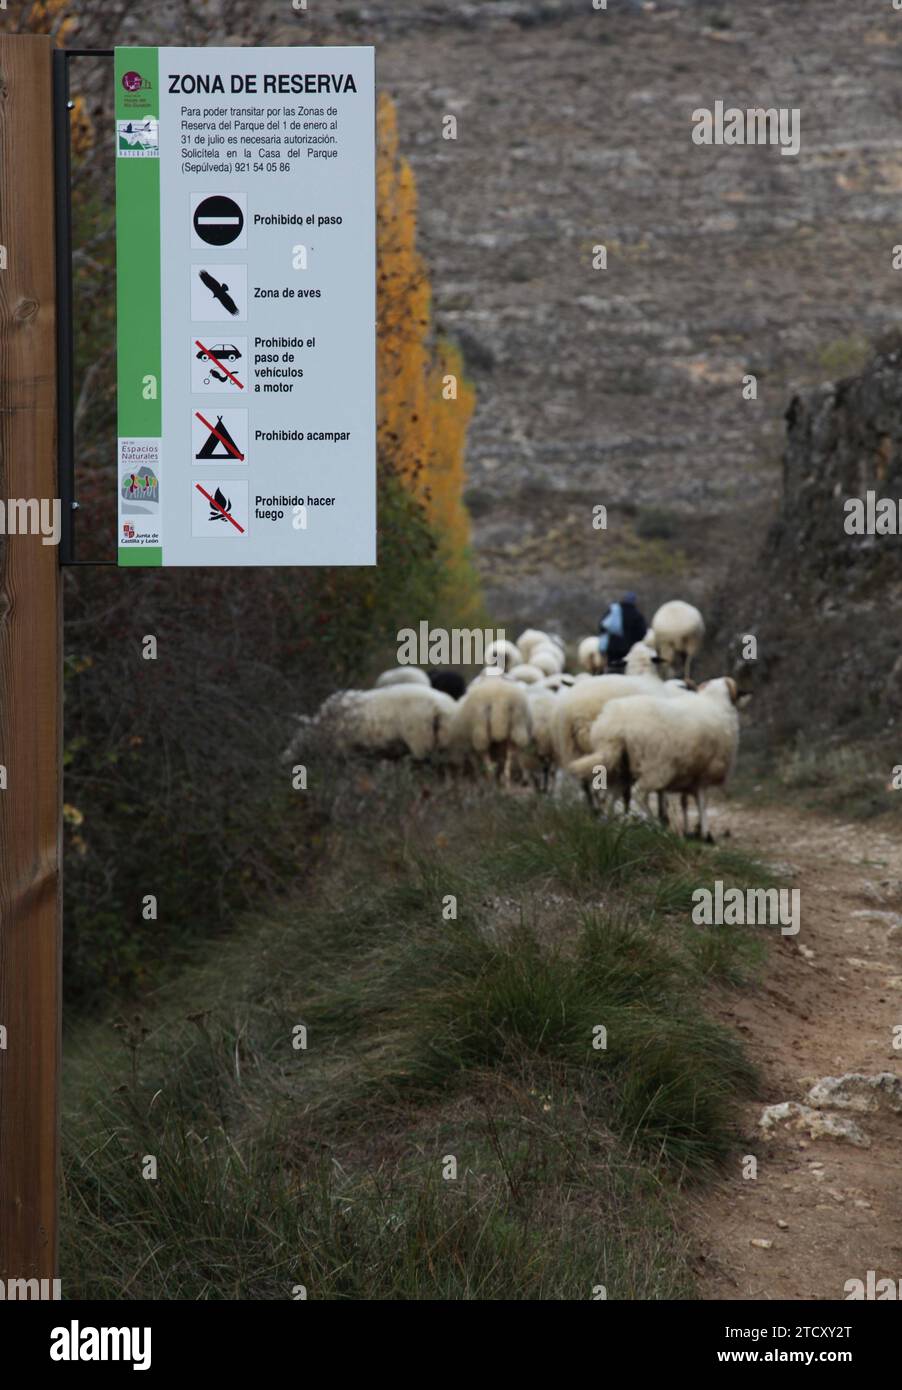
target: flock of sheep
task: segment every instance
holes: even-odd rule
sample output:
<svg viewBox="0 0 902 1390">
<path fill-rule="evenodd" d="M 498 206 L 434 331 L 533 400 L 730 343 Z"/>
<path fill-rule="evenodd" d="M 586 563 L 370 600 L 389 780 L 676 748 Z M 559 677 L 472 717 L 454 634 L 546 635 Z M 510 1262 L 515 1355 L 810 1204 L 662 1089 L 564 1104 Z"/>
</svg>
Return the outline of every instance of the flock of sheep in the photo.
<svg viewBox="0 0 902 1390">
<path fill-rule="evenodd" d="M 628 652 L 624 674 L 607 674 L 596 636 L 578 643 L 580 674 L 567 674 L 565 648 L 559 636 L 528 628 L 515 642 L 495 642 L 486 653 L 487 667 L 467 685 L 459 673 L 399 666 L 380 675 L 373 690 L 344 690 L 328 698 L 314 717 L 299 716 L 300 726 L 284 757 L 291 762 L 301 755 L 312 730 L 324 732 L 344 753 L 429 760 L 448 771 L 478 776 L 483 771 L 508 786 L 512 779 L 546 792 L 561 774 L 580 780 L 591 807 L 604 810 L 615 795 L 628 813 L 634 794 L 643 815 L 650 815 L 649 796 L 658 793 L 658 817 L 667 824 L 666 793 L 681 794 L 683 831 L 689 833 L 688 799 L 694 798 L 698 811 L 697 835 L 709 839 L 705 791 L 726 781 L 736 760 L 739 738 L 738 691 L 730 676 L 711 680 L 697 687 L 689 679 L 690 666 L 704 639 L 704 623 L 698 609 L 677 599 L 659 608 L 645 637 Z"/>
</svg>

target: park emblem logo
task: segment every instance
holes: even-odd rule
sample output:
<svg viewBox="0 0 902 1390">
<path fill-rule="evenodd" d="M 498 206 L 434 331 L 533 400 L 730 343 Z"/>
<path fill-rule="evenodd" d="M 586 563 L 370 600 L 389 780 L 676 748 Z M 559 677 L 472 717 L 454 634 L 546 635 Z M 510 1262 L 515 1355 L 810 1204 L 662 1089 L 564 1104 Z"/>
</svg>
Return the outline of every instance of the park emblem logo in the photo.
<svg viewBox="0 0 902 1390">
<path fill-rule="evenodd" d="M 117 115 L 134 120 L 158 115 L 152 82 L 141 73 L 132 68 L 121 75 L 120 82 L 122 93 L 117 99 Z M 117 129 L 121 123 L 117 119 Z"/>
<path fill-rule="evenodd" d="M 121 84 L 125 91 L 130 93 L 134 93 L 143 90 L 152 90 L 152 84 L 140 74 L 134 71 L 130 71 L 123 74 L 121 80 Z"/>
<path fill-rule="evenodd" d="M 153 469 L 146 466 L 133 471 L 125 472 L 121 478 L 120 492 L 122 499 L 122 515 L 156 514 L 159 507 L 159 481 Z"/>
</svg>

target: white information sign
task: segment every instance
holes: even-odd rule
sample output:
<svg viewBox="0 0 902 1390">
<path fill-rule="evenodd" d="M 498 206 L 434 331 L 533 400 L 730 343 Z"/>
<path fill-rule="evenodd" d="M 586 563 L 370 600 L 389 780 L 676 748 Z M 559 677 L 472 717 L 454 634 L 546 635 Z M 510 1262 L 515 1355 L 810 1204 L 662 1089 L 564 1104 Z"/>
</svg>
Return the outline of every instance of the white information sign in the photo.
<svg viewBox="0 0 902 1390">
<path fill-rule="evenodd" d="M 362 565 L 375 564 L 375 253 L 374 56 L 371 47 L 247 48 L 118 48 L 116 55 L 119 418 L 118 559 L 125 565 Z"/>
</svg>

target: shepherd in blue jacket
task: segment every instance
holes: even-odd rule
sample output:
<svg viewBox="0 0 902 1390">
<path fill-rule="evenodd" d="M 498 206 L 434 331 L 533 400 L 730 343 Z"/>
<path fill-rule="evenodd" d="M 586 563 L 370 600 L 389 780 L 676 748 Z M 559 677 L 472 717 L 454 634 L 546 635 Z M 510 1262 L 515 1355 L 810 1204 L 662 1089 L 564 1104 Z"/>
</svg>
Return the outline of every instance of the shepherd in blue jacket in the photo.
<svg viewBox="0 0 902 1390">
<path fill-rule="evenodd" d="M 647 630 L 647 623 L 637 605 L 637 596 L 633 591 L 626 592 L 619 602 L 613 602 L 599 622 L 599 649 L 607 657 L 607 670 L 612 673 L 622 672 L 627 655 L 632 646 L 643 639 Z"/>
</svg>

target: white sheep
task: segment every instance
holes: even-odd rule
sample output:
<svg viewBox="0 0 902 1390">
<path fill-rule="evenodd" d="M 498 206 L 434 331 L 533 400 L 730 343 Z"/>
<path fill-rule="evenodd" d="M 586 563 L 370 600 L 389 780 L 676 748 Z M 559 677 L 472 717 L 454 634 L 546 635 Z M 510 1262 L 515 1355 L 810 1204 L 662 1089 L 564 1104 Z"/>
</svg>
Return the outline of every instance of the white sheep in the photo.
<svg viewBox="0 0 902 1390">
<path fill-rule="evenodd" d="M 545 675 L 550 675 L 562 672 L 564 668 L 565 660 L 563 652 L 559 646 L 546 643 L 533 649 L 530 656 L 530 664 L 536 667 Z"/>
<path fill-rule="evenodd" d="M 375 688 L 382 688 L 394 685 L 407 684 L 411 685 L 430 686 L 430 681 L 428 675 L 418 668 L 410 666 L 399 666 L 382 672 L 375 682 Z"/>
<path fill-rule="evenodd" d="M 518 646 L 511 642 L 504 640 L 498 640 L 491 643 L 485 651 L 485 664 L 487 669 L 494 668 L 507 672 L 517 665 L 524 664 L 524 658 Z"/>
<path fill-rule="evenodd" d="M 513 679 L 525 685 L 531 685 L 539 683 L 545 679 L 542 671 L 538 668 L 528 663 L 522 663 L 512 668 L 507 674 Z"/>
<path fill-rule="evenodd" d="M 457 704 L 451 697 L 428 686 L 401 684 L 365 691 L 345 691 L 329 697 L 315 717 L 299 720 L 302 726 L 285 756 L 292 757 L 298 752 L 308 731 L 315 726 L 331 736 L 337 748 L 344 753 L 366 753 L 382 757 L 410 756 L 419 762 L 448 747 Z"/>
<path fill-rule="evenodd" d="M 571 687 L 574 683 L 576 677 L 566 672 L 557 672 L 547 676 L 543 676 L 539 684 L 542 688 L 556 692 L 562 689 Z"/>
<path fill-rule="evenodd" d="M 524 687 L 508 676 L 496 674 L 479 677 L 472 683 L 463 699 L 456 704 L 449 744 L 449 755 L 452 761 L 465 765 L 471 762 L 473 753 L 479 756 L 487 772 L 494 772 L 505 786 L 509 785 L 512 760 L 515 750 L 526 748 L 530 738 L 529 705 Z"/>
<path fill-rule="evenodd" d="M 601 674 L 605 668 L 605 658 L 599 647 L 599 638 L 595 636 L 587 636 L 579 641 L 577 652 L 577 660 L 582 670 L 591 674 Z"/>
<path fill-rule="evenodd" d="M 729 676 L 709 681 L 681 698 L 641 696 L 611 702 L 594 722 L 590 731 L 591 752 L 570 764 L 570 771 L 585 780 L 599 764 L 629 789 L 632 784 L 647 813 L 649 793 L 681 792 L 684 833 L 688 833 L 688 796 L 694 796 L 698 809 L 698 835 L 709 840 L 705 796 L 706 788 L 725 784 L 734 767 L 739 743 L 738 693 L 735 681 Z"/>
<path fill-rule="evenodd" d="M 648 696 L 671 699 L 686 695 L 687 690 L 681 681 L 662 681 L 646 650 L 637 651 L 638 644 L 629 652 L 627 673 L 577 678 L 573 686 L 559 693 L 553 719 L 553 730 L 556 756 L 559 767 L 572 770 L 572 765 L 581 753 L 588 754 L 592 748 L 590 735 L 593 724 L 608 703 L 638 696 Z M 596 802 L 592 792 L 591 776 L 581 778 L 588 803 L 594 809 Z M 629 658 L 633 655 L 639 674 L 633 674 L 629 669 Z M 660 812 L 663 819 L 664 809 L 662 805 Z"/>
<path fill-rule="evenodd" d="M 534 629 L 527 629 L 516 639 L 516 645 L 520 651 L 525 662 L 529 662 L 532 650 L 542 645 L 548 644 L 552 640 L 545 631 Z"/>
<path fill-rule="evenodd" d="M 653 644 L 662 660 L 672 669 L 688 678 L 692 659 L 701 649 L 705 632 L 704 620 L 698 609 L 682 600 L 674 600 L 666 603 L 657 610 L 652 621 Z"/>
<path fill-rule="evenodd" d="M 590 752 L 589 732 L 595 720 L 609 701 L 636 695 L 661 695 L 666 684 L 656 675 L 622 675 L 616 674 L 578 680 L 569 689 L 559 692 L 554 713 L 554 736 L 557 758 L 560 766 L 566 768 L 581 754 Z"/>
<path fill-rule="evenodd" d="M 551 773 L 555 763 L 555 753 L 552 722 L 557 697 L 551 690 L 534 685 L 527 691 L 531 736 L 526 748 L 518 752 L 517 761 L 523 774 L 538 790 L 548 791 Z"/>
<path fill-rule="evenodd" d="M 655 648 L 643 641 L 635 643 L 630 649 L 625 660 L 625 673 L 630 676 L 645 675 L 661 676 L 659 669 L 661 659 Z"/>
</svg>

